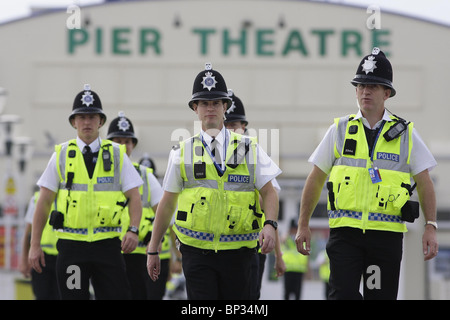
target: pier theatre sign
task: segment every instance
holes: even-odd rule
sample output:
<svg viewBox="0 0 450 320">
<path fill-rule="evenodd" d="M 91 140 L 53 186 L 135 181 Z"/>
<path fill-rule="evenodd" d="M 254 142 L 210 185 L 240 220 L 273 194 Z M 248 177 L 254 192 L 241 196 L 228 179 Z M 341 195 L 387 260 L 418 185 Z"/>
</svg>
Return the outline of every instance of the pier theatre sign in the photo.
<svg viewBox="0 0 450 320">
<path fill-rule="evenodd" d="M 207 56 L 217 51 L 224 57 L 296 57 L 326 57 L 331 54 L 343 57 L 350 56 L 361 56 L 374 46 L 382 48 L 385 53 L 389 55 L 391 33 L 389 29 L 351 29 L 317 28 L 306 29 L 294 28 L 282 31 L 278 28 L 218 28 L 192 27 L 185 36 L 190 37 L 187 42 L 201 56 Z M 125 27 L 94 27 L 74 29 L 67 29 L 67 51 L 69 55 L 75 56 L 81 52 L 88 52 L 94 55 L 159 57 L 164 56 L 166 52 L 165 41 L 168 40 L 163 30 L 153 27 Z M 185 48 L 180 45 L 179 51 L 182 55 Z"/>
</svg>

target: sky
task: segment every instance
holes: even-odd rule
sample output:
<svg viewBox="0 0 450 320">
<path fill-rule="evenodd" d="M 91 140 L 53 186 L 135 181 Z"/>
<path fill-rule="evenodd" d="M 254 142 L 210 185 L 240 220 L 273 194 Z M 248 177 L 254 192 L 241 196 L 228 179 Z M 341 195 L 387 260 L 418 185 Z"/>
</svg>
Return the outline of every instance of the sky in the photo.
<svg viewBox="0 0 450 320">
<path fill-rule="evenodd" d="M 450 0 L 315 0 L 319 2 L 342 3 L 367 7 L 374 4 L 380 6 L 381 12 L 384 10 L 391 12 L 399 13 L 445 24 L 450 26 Z M 55 7 L 64 8 L 73 4 L 81 6 L 85 5 L 102 3 L 105 0 L 0 0 L 0 23 L 19 18 L 25 17 L 31 13 L 31 7 Z"/>
</svg>

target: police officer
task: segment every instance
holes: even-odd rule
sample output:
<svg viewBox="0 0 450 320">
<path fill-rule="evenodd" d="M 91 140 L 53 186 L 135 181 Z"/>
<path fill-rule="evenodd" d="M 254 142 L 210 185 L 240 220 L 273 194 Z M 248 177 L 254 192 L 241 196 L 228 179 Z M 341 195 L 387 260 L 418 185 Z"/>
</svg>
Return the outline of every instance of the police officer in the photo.
<svg viewBox="0 0 450 320">
<path fill-rule="evenodd" d="M 28 258 L 32 225 L 35 206 L 39 197 L 39 191 L 36 191 L 29 201 L 25 217 L 25 222 L 26 224 L 23 239 L 20 269 L 21 273 L 27 278 L 31 276 L 31 283 L 34 296 L 36 300 L 59 300 L 60 298 L 57 282 L 56 273 L 56 261 L 58 252 L 56 247 L 57 239 L 56 235 L 51 225 L 47 222 L 43 231 L 41 241 L 41 245 L 45 258 L 46 266 L 42 268 L 42 272 L 39 273 L 34 270 L 29 263 Z"/>
<path fill-rule="evenodd" d="M 170 243 L 168 235 L 164 236 L 162 255 L 162 272 L 163 276 L 156 282 L 151 281 L 148 275 L 146 267 L 146 248 L 151 236 L 157 206 L 162 196 L 163 191 L 159 182 L 154 175 L 152 169 L 133 161 L 134 166 L 144 182 L 139 190 L 142 202 L 143 211 L 140 223 L 139 234 L 139 242 L 137 248 L 130 253 L 124 253 L 128 279 L 131 290 L 131 295 L 133 300 L 160 300 L 164 297 L 166 283 L 169 273 Z M 107 139 L 126 146 L 127 155 L 131 158 L 132 153 L 138 142 L 131 120 L 121 111 L 115 119 L 111 121 L 108 130 Z M 122 235 L 125 235 L 129 224 L 129 220 L 125 214 L 123 221 Z"/>
<path fill-rule="evenodd" d="M 231 106 L 227 110 L 225 114 L 226 118 L 224 122 L 226 128 L 240 134 L 248 135 L 247 127 L 248 123 L 245 112 L 245 109 L 241 99 L 235 95 L 233 90 L 229 89 L 228 94 L 231 99 Z"/>
<path fill-rule="evenodd" d="M 249 292 L 251 264 L 259 239 L 263 253 L 268 253 L 273 249 L 275 242 L 276 221 L 278 213 L 278 196 L 270 181 L 281 172 L 262 149 L 250 138 L 226 130 L 223 123 L 225 113 L 231 102 L 229 98 L 225 81 L 221 74 L 212 68 L 211 64 L 206 64 L 206 68 L 197 75 L 194 81 L 192 99 L 187 104 L 197 115 L 202 124 L 201 132 L 193 137 L 182 142 L 171 153 L 163 184 L 164 194 L 158 208 L 152 238 L 148 248 L 148 271 L 151 278 L 156 280 L 160 271 L 160 263 L 158 255 L 158 247 L 176 209 L 174 229 L 179 241 L 188 299 L 249 299 Z M 262 213 L 259 203 L 259 192 L 263 198 L 266 220 L 263 226 Z M 261 163 L 270 165 L 262 167 Z"/>
<path fill-rule="evenodd" d="M 429 172 L 437 163 L 411 123 L 390 113 L 385 107 L 386 100 L 396 94 L 392 81 L 393 75 L 392 67 L 385 54 L 375 47 L 371 53 L 363 58 L 351 83 L 356 87 L 356 94 L 359 110 L 357 114 L 337 118 L 330 127 L 322 141 L 309 159 L 314 166 L 306 181 L 302 196 L 298 229 L 296 241 L 299 252 L 309 255 L 311 235 L 309 227 L 309 221 L 327 177 L 329 225 L 331 229 L 326 251 L 330 260 L 330 299 L 362 299 L 359 289 L 362 274 L 364 277 L 364 299 L 396 299 L 402 253 L 402 238 L 407 229 L 405 221 L 414 221 L 408 215 L 414 216 L 418 208 L 410 210 L 414 203 L 408 200 L 414 188 L 411 178 L 416 182 L 418 195 L 426 223 L 423 236 L 423 251 L 425 261 L 437 255 L 438 246 L 436 235 L 436 204 L 434 188 Z M 370 266 L 380 272 L 377 286 L 367 286 L 367 279 L 373 272 Z"/>
<path fill-rule="evenodd" d="M 234 132 L 245 135 L 249 134 L 247 127 L 248 123 L 245 112 L 245 108 L 241 99 L 237 97 L 232 89 L 228 89 L 228 93 L 232 102 L 230 107 L 226 111 L 224 124 L 227 129 Z M 252 266 L 252 273 L 251 275 L 253 284 L 251 288 L 251 300 L 257 300 L 260 298 L 260 294 L 262 282 L 262 278 L 265 267 L 266 255 L 261 253 L 261 250 L 259 249 Z M 276 276 L 279 277 L 283 275 L 286 269 L 282 256 L 281 246 L 278 231 L 277 229 L 276 236 L 276 241 L 274 251 L 275 260 L 274 267 L 276 272 Z M 281 189 L 275 177 L 271 182 L 275 190 L 279 193 Z"/>
<path fill-rule="evenodd" d="M 304 274 L 308 272 L 309 267 L 308 262 L 308 256 L 300 254 L 297 250 L 295 241 L 295 237 L 297 229 L 297 222 L 292 219 L 289 228 L 289 232 L 282 245 L 283 255 L 283 259 L 285 264 L 284 283 L 284 300 L 289 300 L 293 294 L 295 300 L 300 300 L 301 298 Z"/>
<path fill-rule="evenodd" d="M 123 257 L 120 250 L 128 253 L 133 251 L 138 243 L 138 231 L 142 208 L 139 191 L 142 180 L 126 154 L 125 147 L 99 137 L 99 130 L 106 120 L 98 94 L 90 89 L 90 85 L 85 85 L 84 90 L 76 95 L 69 121 L 77 131 L 77 138 L 56 146 L 55 151 L 37 184 L 40 188 L 40 195 L 34 215 L 29 259 L 32 266 L 39 273 L 46 262 L 40 245 L 42 232 L 49 215 L 51 206 L 55 205 L 50 217 L 50 221 L 58 236 L 57 278 L 62 299 L 90 299 L 89 285 L 91 281 L 96 299 L 125 299 L 130 298 Z M 122 215 L 126 202 L 129 206 L 130 226 L 122 241 L 120 241 Z"/>
</svg>

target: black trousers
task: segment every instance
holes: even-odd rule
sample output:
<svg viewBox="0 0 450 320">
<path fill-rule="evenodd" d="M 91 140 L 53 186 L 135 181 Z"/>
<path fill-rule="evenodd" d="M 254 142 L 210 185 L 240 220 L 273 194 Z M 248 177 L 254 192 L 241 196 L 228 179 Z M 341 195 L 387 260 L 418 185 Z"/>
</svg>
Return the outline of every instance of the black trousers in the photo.
<svg viewBox="0 0 450 320">
<path fill-rule="evenodd" d="M 256 254 L 255 254 L 252 260 L 251 273 L 250 299 L 253 300 L 259 300 L 261 291 L 262 279 L 264 273 L 266 257 L 266 254 L 258 253 Z"/>
<path fill-rule="evenodd" d="M 166 284 L 169 274 L 169 259 L 165 259 L 161 260 L 161 267 L 160 274 L 157 281 L 153 282 L 148 274 L 147 265 L 147 254 L 123 254 L 125 261 L 127 275 L 131 291 L 131 298 L 134 300 L 162 300 L 165 294 Z"/>
<path fill-rule="evenodd" d="M 203 250 L 182 244 L 180 250 L 182 254 L 182 262 L 183 270 L 186 280 L 187 299 L 192 300 L 237 300 L 250 299 L 251 273 L 252 260 L 256 253 L 256 249 L 243 248 L 236 250 L 224 250 L 216 252 L 212 250 Z"/>
<path fill-rule="evenodd" d="M 291 295 L 295 296 L 294 297 L 294 300 L 300 300 L 301 296 L 301 292 L 303 280 L 303 273 L 297 272 L 285 272 L 284 277 L 284 300 L 290 300 Z"/>
<path fill-rule="evenodd" d="M 327 253 L 330 260 L 330 294 L 329 299 L 375 299 L 394 300 L 397 298 L 403 242 L 403 233 L 367 230 L 363 233 L 360 229 L 343 227 L 345 228 L 334 228 L 330 230 L 330 236 L 327 246 Z M 361 277 L 363 277 L 363 297 L 359 291 Z"/>
<path fill-rule="evenodd" d="M 90 293 L 89 289 L 91 283 L 94 290 L 95 299 L 101 300 L 106 299 L 111 300 L 117 300 L 130 299 L 130 291 L 126 273 L 125 265 L 123 256 L 121 252 L 121 243 L 119 238 L 115 238 L 91 242 L 64 240 L 60 239 L 57 243 L 58 252 L 58 256 L 56 265 L 58 284 L 62 300 L 71 299 L 90 299 Z"/>
</svg>

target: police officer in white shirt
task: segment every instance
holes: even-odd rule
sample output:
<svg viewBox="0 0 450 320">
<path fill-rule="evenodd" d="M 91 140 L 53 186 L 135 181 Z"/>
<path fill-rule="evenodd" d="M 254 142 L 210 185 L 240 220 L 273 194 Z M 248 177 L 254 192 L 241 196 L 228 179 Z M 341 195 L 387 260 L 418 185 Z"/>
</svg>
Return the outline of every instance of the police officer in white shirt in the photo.
<svg viewBox="0 0 450 320">
<path fill-rule="evenodd" d="M 184 145 L 171 151 L 167 169 L 163 183 L 164 194 L 158 207 L 151 241 L 148 247 L 148 259 L 147 266 L 150 277 L 154 280 L 158 279 L 160 266 L 158 255 L 158 246 L 170 222 L 178 202 L 178 208 L 175 231 L 180 239 L 183 269 L 186 279 L 187 299 L 250 299 L 250 281 L 251 263 L 256 252 L 258 236 L 262 252 L 267 253 L 274 249 L 278 212 L 278 196 L 270 181 L 282 172 L 258 144 L 250 143 L 248 153 L 253 155 L 256 150 L 256 161 L 252 160 L 253 164 L 245 163 L 230 167 L 229 159 L 225 162 L 228 147 L 234 146 L 237 152 L 236 145 L 230 143 L 232 134 L 224 126 L 224 114 L 230 102 L 225 81 L 220 73 L 207 64 L 205 70 L 199 73 L 194 82 L 193 95 L 189 105 L 202 122 L 202 129 L 198 137 L 186 140 Z M 254 217 L 262 218 L 262 214 L 246 215 L 245 221 L 252 225 L 254 232 L 232 234 L 234 229 L 244 230 L 241 226 L 233 229 L 232 221 L 224 219 L 223 212 L 231 205 L 235 205 L 236 210 L 248 210 L 250 205 L 259 205 L 259 201 L 256 197 L 255 189 L 259 190 L 264 202 L 265 225 L 258 224 Z M 192 182 L 194 187 L 187 187 L 181 173 L 182 165 L 185 172 L 193 168 L 192 163 L 186 163 L 186 157 L 181 158 L 181 150 L 185 150 L 186 154 L 191 152 L 193 146 L 197 155 L 210 162 L 205 166 L 205 162 L 198 164 L 196 176 Z M 199 209 L 189 212 L 182 211 L 179 206 L 190 206 L 191 192 L 197 192 L 198 197 L 204 195 L 211 203 L 206 212 L 200 213 Z M 223 175 L 228 175 L 228 180 L 223 183 L 236 190 L 228 190 L 230 199 L 224 205 L 223 200 L 213 201 L 211 193 L 223 199 L 225 190 L 220 191 L 217 187 L 202 184 L 214 180 L 219 180 Z M 203 224 L 208 229 L 205 233 L 196 231 L 196 227 L 193 223 L 191 231 L 186 223 L 186 228 L 178 224 L 184 223 L 188 214 L 198 223 Z M 241 192 L 245 197 L 252 196 L 252 204 L 244 203 L 237 203 L 234 197 L 241 197 L 238 187 L 251 186 L 251 192 Z M 248 176 L 231 173 L 255 165 L 255 180 L 250 181 Z M 205 222 L 210 219 L 216 220 L 219 225 Z M 187 145 L 190 140 L 195 141 L 196 146 Z M 233 181 L 229 179 L 243 179 L 242 181 Z M 240 139 L 245 139 L 238 135 L 232 135 Z M 197 204 L 201 209 L 201 201 Z M 237 182 L 233 187 L 230 183 Z M 186 199 L 185 202 L 178 199 Z"/>
<path fill-rule="evenodd" d="M 61 299 L 90 299 L 89 287 L 92 282 L 96 299 L 130 299 L 129 287 L 126 277 L 125 266 L 121 250 L 126 253 L 133 251 L 138 243 L 138 231 L 142 210 L 139 187 L 143 182 L 124 150 L 119 145 L 107 140 L 103 142 L 98 134 L 106 119 L 99 96 L 91 90 L 90 85 L 85 85 L 84 90 L 76 94 L 69 122 L 77 131 L 77 140 L 67 142 L 59 146 L 57 150 L 68 149 L 53 153 L 47 167 L 37 183 L 40 188 L 40 196 L 37 203 L 33 221 L 31 243 L 29 255 L 30 264 L 37 272 L 41 272 L 41 266 L 45 266 L 44 256 L 40 246 L 42 231 L 50 213 L 50 209 L 53 203 L 61 204 L 52 213 L 55 219 L 51 219 L 53 227 L 57 229 L 58 241 L 57 275 Z M 118 213 L 120 202 L 124 206 L 128 202 L 131 227 L 120 242 L 120 219 L 112 223 L 114 212 Z M 72 285 L 69 278 L 75 270 L 78 274 L 77 282 Z M 100 190 L 107 190 L 109 195 L 103 194 L 92 200 Z M 92 201 L 87 206 L 77 202 L 81 200 Z M 84 190 L 81 185 L 94 185 Z M 113 169 L 114 177 L 106 176 Z M 69 197 L 60 195 L 68 192 Z M 59 174 L 63 170 L 68 174 Z M 80 198 L 73 198 L 74 193 Z M 66 223 L 75 224 L 68 227 Z M 61 166 L 61 158 L 65 159 Z"/>
</svg>

